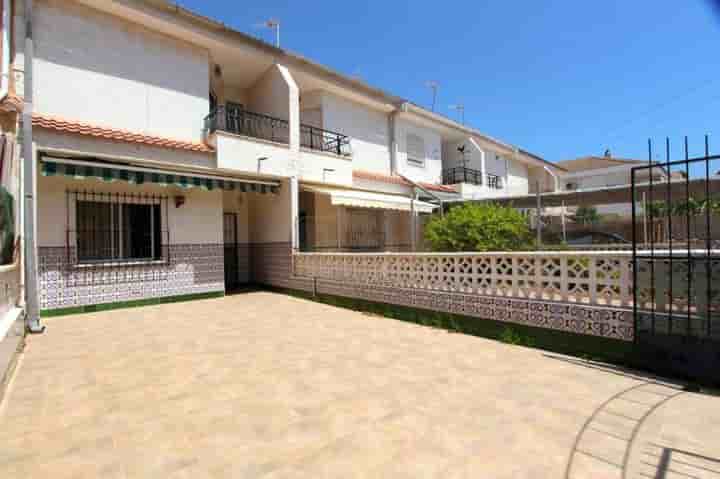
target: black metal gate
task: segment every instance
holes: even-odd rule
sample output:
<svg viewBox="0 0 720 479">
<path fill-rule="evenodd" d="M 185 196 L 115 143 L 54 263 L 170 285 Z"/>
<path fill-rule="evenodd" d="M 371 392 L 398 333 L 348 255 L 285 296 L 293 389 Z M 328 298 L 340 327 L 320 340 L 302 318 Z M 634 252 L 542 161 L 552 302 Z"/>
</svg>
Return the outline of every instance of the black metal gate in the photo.
<svg viewBox="0 0 720 479">
<path fill-rule="evenodd" d="M 237 237 L 237 213 L 224 213 L 223 218 L 224 255 L 225 288 L 227 292 L 237 288 L 239 281 L 239 263 Z"/>
<path fill-rule="evenodd" d="M 635 343 L 639 359 L 656 371 L 711 382 L 720 382 L 720 155 L 710 156 L 708 137 L 698 155 L 691 156 L 687 136 L 679 149 L 673 150 L 670 140 L 666 138 L 662 160 L 654 157 L 652 141 L 648 142 L 648 164 L 633 168 L 631 176 L 632 190 L 634 309 L 635 327 Z"/>
</svg>

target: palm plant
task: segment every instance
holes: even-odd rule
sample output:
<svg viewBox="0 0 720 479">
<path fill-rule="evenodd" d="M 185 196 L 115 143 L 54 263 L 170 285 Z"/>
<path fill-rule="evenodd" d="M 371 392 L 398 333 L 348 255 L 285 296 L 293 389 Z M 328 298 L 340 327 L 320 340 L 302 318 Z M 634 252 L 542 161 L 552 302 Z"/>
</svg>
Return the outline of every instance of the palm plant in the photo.
<svg viewBox="0 0 720 479">
<path fill-rule="evenodd" d="M 697 224 L 696 219 L 705 209 L 705 201 L 698 200 L 693 197 L 688 197 L 686 201 L 681 201 L 673 204 L 672 206 L 671 215 L 674 216 L 684 218 L 683 223 L 681 223 L 686 229 L 682 230 L 697 235 L 696 228 Z M 688 236 L 687 241 L 692 240 Z"/>
<path fill-rule="evenodd" d="M 600 217 L 596 208 L 591 206 L 579 206 L 574 216 L 576 221 L 585 225 L 589 224 L 593 225 L 600 221 Z"/>
<path fill-rule="evenodd" d="M 646 204 L 646 213 L 651 226 L 651 236 L 655 238 L 656 241 L 662 241 L 661 237 L 663 236 L 663 225 L 667 222 L 668 210 L 669 205 L 661 201 L 654 201 Z"/>
</svg>

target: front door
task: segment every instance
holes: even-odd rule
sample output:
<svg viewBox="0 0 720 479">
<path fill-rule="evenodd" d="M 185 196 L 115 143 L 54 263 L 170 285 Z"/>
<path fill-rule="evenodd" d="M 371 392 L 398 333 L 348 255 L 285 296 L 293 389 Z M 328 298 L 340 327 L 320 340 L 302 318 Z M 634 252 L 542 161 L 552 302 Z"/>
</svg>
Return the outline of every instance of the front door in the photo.
<svg viewBox="0 0 720 479">
<path fill-rule="evenodd" d="M 239 282 L 238 267 L 237 221 L 237 213 L 224 213 L 223 218 L 224 254 L 225 288 L 227 292 L 236 288 Z"/>
</svg>

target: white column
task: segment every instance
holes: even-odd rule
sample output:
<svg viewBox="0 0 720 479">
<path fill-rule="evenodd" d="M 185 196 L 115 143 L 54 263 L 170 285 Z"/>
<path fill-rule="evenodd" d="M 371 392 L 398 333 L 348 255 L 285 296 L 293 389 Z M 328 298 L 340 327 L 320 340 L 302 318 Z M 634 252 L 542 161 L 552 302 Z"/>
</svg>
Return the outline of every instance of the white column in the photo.
<svg viewBox="0 0 720 479">
<path fill-rule="evenodd" d="M 297 251 L 299 248 L 299 184 L 297 176 L 293 176 L 289 180 L 290 207 L 291 237 L 291 244 L 293 251 Z"/>
<path fill-rule="evenodd" d="M 480 167 L 483 187 L 486 188 L 487 186 L 487 180 L 488 182 L 486 171 L 486 153 L 484 149 L 478 149 L 480 156 Z"/>
<path fill-rule="evenodd" d="M 410 222 L 410 239 L 411 251 L 414 252 L 416 251 L 416 223 L 417 225 L 416 217 L 417 213 L 415 209 L 415 197 L 416 195 L 414 190 L 413 195 L 411 199 Z"/>
</svg>

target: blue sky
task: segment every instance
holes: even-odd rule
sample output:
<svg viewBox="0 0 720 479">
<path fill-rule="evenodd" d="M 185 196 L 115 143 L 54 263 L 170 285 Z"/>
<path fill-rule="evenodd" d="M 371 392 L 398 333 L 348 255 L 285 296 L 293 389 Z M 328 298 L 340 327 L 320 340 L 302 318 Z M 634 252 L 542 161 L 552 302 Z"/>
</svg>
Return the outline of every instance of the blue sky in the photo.
<svg viewBox="0 0 720 479">
<path fill-rule="evenodd" d="M 239 2 L 235 0 L 179 0 L 181 5 L 272 42 L 272 33 L 255 25 L 271 16 L 281 21 L 281 45 L 346 74 L 358 75 L 371 84 L 429 108 L 432 94 L 424 84 L 429 79 L 440 82 L 437 111 L 458 118 L 447 105 L 460 102 L 466 105 L 466 121 L 483 132 L 518 145 L 553 161 L 602 152 L 608 146 L 616 156 L 647 158 L 647 137 L 662 141 L 669 135 L 674 142 L 673 155 L 677 157 L 683 134 L 690 136 L 691 154 L 701 153 L 704 133 L 709 133 L 716 152 L 720 150 L 720 10 L 712 0 L 537 1 L 503 0 L 499 1 L 449 0 L 431 2 L 406 0 L 350 2 L 326 1 L 287 1 Z"/>
</svg>

